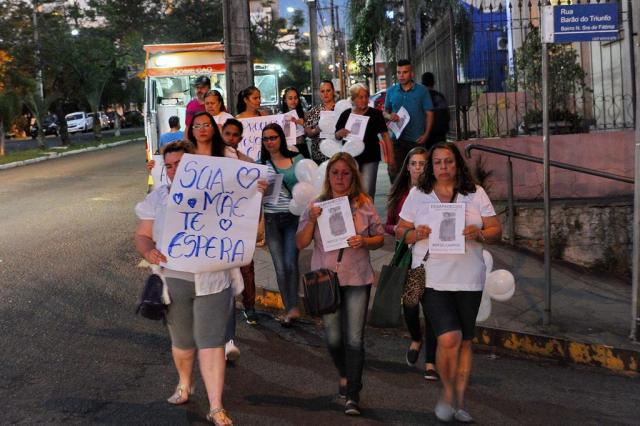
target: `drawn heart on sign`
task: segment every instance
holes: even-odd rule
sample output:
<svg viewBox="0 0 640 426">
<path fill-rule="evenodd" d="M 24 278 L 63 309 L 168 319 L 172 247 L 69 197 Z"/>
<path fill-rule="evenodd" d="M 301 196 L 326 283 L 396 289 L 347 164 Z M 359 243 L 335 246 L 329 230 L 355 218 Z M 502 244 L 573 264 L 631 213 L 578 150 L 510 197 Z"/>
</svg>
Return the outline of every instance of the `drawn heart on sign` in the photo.
<svg viewBox="0 0 640 426">
<path fill-rule="evenodd" d="M 183 193 L 176 193 L 173 195 L 173 199 L 176 204 L 180 205 L 183 200 Z"/>
<path fill-rule="evenodd" d="M 193 208 L 196 206 L 197 200 L 196 198 L 192 198 L 187 201 L 189 202 L 187 202 L 190 207 Z"/>
<path fill-rule="evenodd" d="M 242 188 L 248 189 L 260 176 L 260 170 L 256 168 L 241 167 L 237 173 L 237 181 Z"/>
<path fill-rule="evenodd" d="M 232 221 L 227 219 L 221 219 L 219 222 L 219 226 L 225 231 L 227 231 L 232 225 Z"/>
</svg>

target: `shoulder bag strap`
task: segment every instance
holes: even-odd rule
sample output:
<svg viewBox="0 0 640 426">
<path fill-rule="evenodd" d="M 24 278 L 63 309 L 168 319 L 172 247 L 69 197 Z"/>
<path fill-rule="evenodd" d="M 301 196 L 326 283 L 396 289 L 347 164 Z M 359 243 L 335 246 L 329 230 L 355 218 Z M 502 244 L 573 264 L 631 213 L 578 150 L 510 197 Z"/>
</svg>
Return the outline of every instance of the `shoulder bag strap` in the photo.
<svg viewBox="0 0 640 426">
<path fill-rule="evenodd" d="M 289 193 L 292 199 L 293 197 L 292 191 L 289 187 L 283 178 L 282 184 L 283 184 L 286 189 Z M 268 160 L 274 170 L 276 174 L 281 174 L 278 170 L 274 163 L 269 159 L 270 160 Z M 290 158 L 292 165 L 294 164 L 293 159 Z"/>
<path fill-rule="evenodd" d="M 336 273 L 338 272 L 339 266 L 340 266 L 344 251 L 344 248 L 341 248 L 338 255 L 336 267 Z"/>
</svg>

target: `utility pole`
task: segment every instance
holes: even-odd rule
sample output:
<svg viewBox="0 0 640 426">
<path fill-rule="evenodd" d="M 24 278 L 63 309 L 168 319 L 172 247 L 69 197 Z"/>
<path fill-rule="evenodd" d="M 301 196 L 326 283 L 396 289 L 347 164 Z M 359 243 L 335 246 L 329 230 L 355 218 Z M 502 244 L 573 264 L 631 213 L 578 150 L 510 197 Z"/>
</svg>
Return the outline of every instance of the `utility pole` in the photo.
<svg viewBox="0 0 640 426">
<path fill-rule="evenodd" d="M 317 5 L 315 0 L 308 0 L 307 2 L 309 11 L 310 41 L 310 51 L 311 73 L 312 99 L 313 104 L 318 104 L 320 101 L 319 93 L 320 73 L 318 58 L 318 45 L 317 22 Z"/>
<path fill-rule="evenodd" d="M 38 9 L 39 5 L 37 0 L 34 0 L 33 3 L 32 22 L 33 20 L 33 34 L 35 46 L 36 77 L 37 88 L 40 99 L 44 99 L 43 81 L 41 61 L 40 46 L 40 42 L 37 18 Z"/>
<path fill-rule="evenodd" d="M 346 74 L 345 61 L 344 40 L 344 36 L 340 28 L 338 6 L 335 6 L 336 26 L 336 30 L 338 34 L 339 62 L 339 71 L 338 75 L 340 82 L 340 87 L 341 93 L 343 98 L 346 98 Z"/>
<path fill-rule="evenodd" d="M 544 268 L 545 290 L 545 306 L 543 312 L 543 326 L 547 328 L 550 324 L 551 318 L 552 276 L 551 275 L 551 223 L 550 214 L 551 210 L 550 191 L 550 146 L 549 123 L 549 84 L 548 73 L 549 67 L 548 42 L 544 38 L 546 27 L 549 22 L 545 19 L 541 19 L 542 31 L 541 35 L 542 39 L 542 110 L 543 144 L 543 190 L 544 212 L 544 227 L 543 231 L 544 239 Z"/>
<path fill-rule="evenodd" d="M 337 61 L 336 58 L 336 36 L 335 38 L 336 30 L 334 14 L 334 1 L 330 0 L 329 10 L 331 14 L 331 46 L 332 68 L 331 66 L 332 72 L 332 78 L 335 79 L 336 77 L 336 65 Z M 344 97 L 344 93 L 341 93 L 341 96 Z"/>
<path fill-rule="evenodd" d="M 631 332 L 630 336 L 631 340 L 637 343 L 640 342 L 640 85 L 636 83 L 635 88 L 635 173 L 634 196 L 633 237 L 633 253 L 632 264 L 633 268 L 632 285 L 632 305 Z M 632 28 L 631 40 L 634 46 L 635 58 L 635 76 L 640 75 L 640 35 L 637 33 L 640 28 L 640 6 L 636 2 L 636 7 L 631 10 Z M 629 1 L 627 7 L 632 8 L 633 2 Z"/>
<path fill-rule="evenodd" d="M 253 84 L 253 65 L 251 57 L 250 40 L 250 24 L 249 5 L 248 0 L 223 0 L 223 27 L 226 69 L 225 73 L 226 77 L 227 105 L 235 116 L 236 112 L 235 97 L 240 91 Z"/>
</svg>

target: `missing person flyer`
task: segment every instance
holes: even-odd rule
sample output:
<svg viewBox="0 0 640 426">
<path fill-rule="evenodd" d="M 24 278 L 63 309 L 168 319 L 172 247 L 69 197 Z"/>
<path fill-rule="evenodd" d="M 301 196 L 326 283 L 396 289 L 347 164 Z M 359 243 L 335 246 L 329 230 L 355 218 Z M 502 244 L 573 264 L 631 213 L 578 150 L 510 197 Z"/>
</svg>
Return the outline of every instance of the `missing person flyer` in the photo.
<svg viewBox="0 0 640 426">
<path fill-rule="evenodd" d="M 465 225 L 465 203 L 430 203 L 427 205 L 426 224 L 432 229 L 428 240 L 429 246 L 429 252 L 432 254 L 465 254 L 465 239 L 463 232 Z"/>
</svg>

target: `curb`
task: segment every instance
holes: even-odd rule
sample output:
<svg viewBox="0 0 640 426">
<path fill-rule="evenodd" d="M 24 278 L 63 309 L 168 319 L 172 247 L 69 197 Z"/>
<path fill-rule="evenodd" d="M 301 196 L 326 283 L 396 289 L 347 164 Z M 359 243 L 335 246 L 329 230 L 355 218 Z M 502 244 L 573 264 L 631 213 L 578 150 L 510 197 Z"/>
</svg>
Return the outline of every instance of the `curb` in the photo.
<svg viewBox="0 0 640 426">
<path fill-rule="evenodd" d="M 474 343 L 486 346 L 499 348 L 514 352 L 536 356 L 570 363 L 604 368 L 619 373 L 640 373 L 640 351 L 617 348 L 601 344 L 578 342 L 560 338 L 488 327 L 477 325 Z M 257 287 L 256 296 L 256 304 L 268 309 L 285 309 L 279 292 Z"/>
<path fill-rule="evenodd" d="M 4 170 L 27 165 L 37 163 L 48 160 L 82 153 L 110 148 L 129 143 L 144 140 L 144 137 L 139 137 L 137 138 L 129 139 L 107 144 L 102 144 L 95 146 L 64 152 L 57 153 L 57 152 L 50 153 L 44 156 L 36 158 L 20 161 L 0 165 L 0 170 Z"/>
</svg>

